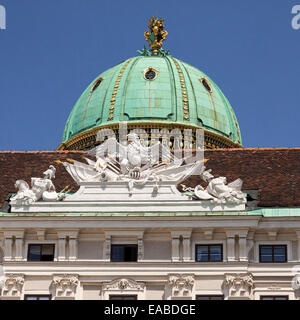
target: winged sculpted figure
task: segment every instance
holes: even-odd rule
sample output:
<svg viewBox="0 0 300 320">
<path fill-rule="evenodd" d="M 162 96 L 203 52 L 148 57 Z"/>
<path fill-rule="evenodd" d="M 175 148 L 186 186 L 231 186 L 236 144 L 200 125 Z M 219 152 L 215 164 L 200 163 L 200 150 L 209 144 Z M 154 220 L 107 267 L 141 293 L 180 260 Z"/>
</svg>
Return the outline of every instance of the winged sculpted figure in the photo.
<svg viewBox="0 0 300 320">
<path fill-rule="evenodd" d="M 72 163 L 64 162 L 64 166 L 69 173 L 78 184 L 82 182 L 90 182 L 127 181 L 128 183 L 130 193 L 134 186 L 143 186 L 149 181 L 154 182 L 156 191 L 158 190 L 160 181 L 175 181 L 179 183 L 195 173 L 203 164 L 202 162 L 185 163 L 185 159 L 178 159 L 171 153 L 169 149 L 158 143 L 150 147 L 143 146 L 138 135 L 133 132 L 127 135 L 128 141 L 128 145 L 124 146 L 114 138 L 110 138 L 100 145 L 90 151 L 88 156 L 96 156 L 96 162 L 86 157 L 86 164 L 76 161 L 72 161 Z"/>
</svg>

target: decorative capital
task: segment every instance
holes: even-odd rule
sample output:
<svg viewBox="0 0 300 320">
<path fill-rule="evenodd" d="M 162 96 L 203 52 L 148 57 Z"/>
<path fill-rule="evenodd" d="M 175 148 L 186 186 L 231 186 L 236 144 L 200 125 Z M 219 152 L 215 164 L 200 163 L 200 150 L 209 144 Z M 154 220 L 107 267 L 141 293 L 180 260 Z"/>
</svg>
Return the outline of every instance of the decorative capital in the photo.
<svg viewBox="0 0 300 320">
<path fill-rule="evenodd" d="M 194 278 L 194 274 L 170 274 L 169 277 L 169 284 L 171 288 L 171 293 L 173 297 L 184 297 L 191 296 L 193 289 L 195 280 Z"/>
<path fill-rule="evenodd" d="M 15 297 L 20 297 L 24 283 L 24 274 L 6 274 L 6 276 L 4 282 L 4 287 L 2 291 L 2 295 L 4 296 Z"/>
<path fill-rule="evenodd" d="M 54 275 L 52 284 L 55 289 L 55 293 L 56 297 L 74 297 L 77 287 L 79 282 L 77 274 L 65 274 L 61 275 Z"/>
<path fill-rule="evenodd" d="M 225 277 L 225 283 L 229 290 L 229 297 L 248 297 L 252 295 L 252 293 L 254 286 L 254 282 L 252 274 L 248 273 L 249 274 L 226 274 Z"/>
<path fill-rule="evenodd" d="M 292 287 L 295 291 L 300 289 L 300 276 L 298 273 L 297 276 L 296 274 L 292 280 Z"/>
<path fill-rule="evenodd" d="M 163 42 L 166 38 L 168 34 L 168 33 L 164 28 L 164 23 L 163 25 L 164 20 L 163 18 L 159 19 L 152 16 L 148 24 L 149 30 L 145 31 L 144 35 L 146 40 L 148 43 L 152 51 L 153 55 L 158 55 L 160 49 L 162 48 Z"/>
</svg>

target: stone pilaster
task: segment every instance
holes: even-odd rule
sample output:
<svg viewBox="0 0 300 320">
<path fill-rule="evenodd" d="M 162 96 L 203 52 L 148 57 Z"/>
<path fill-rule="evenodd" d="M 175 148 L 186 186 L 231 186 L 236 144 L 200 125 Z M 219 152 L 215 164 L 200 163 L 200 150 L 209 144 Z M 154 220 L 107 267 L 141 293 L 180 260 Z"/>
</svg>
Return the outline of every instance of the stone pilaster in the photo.
<svg viewBox="0 0 300 320">
<path fill-rule="evenodd" d="M 15 260 L 22 261 L 24 259 L 23 252 L 23 245 L 24 241 L 23 238 L 16 238 L 15 243 L 15 249 L 16 247 L 15 256 Z"/>
<path fill-rule="evenodd" d="M 58 259 L 59 261 L 63 261 L 66 260 L 66 238 L 64 237 L 58 239 Z"/>
<path fill-rule="evenodd" d="M 172 261 L 175 262 L 181 261 L 180 260 L 179 248 L 180 242 L 179 236 L 175 236 L 177 237 L 172 237 Z"/>
<path fill-rule="evenodd" d="M 12 250 L 13 240 L 12 236 L 5 236 L 4 245 L 4 261 L 11 261 L 12 259 Z"/>
<path fill-rule="evenodd" d="M 239 260 L 242 261 L 248 261 L 247 248 L 247 241 L 246 237 L 240 237 L 239 240 Z"/>
<path fill-rule="evenodd" d="M 103 259 L 107 261 L 110 261 L 111 253 L 111 237 L 110 235 L 106 235 L 103 248 Z"/>
<path fill-rule="evenodd" d="M 297 261 L 299 261 L 300 263 L 300 230 L 296 230 L 297 240 Z"/>
<path fill-rule="evenodd" d="M 77 261 L 78 255 L 78 242 L 77 238 L 72 238 L 74 237 L 70 238 L 69 239 L 69 260 L 75 261 L 76 259 Z"/>
<path fill-rule="evenodd" d="M 144 256 L 144 243 L 142 238 L 139 238 L 138 241 L 138 261 L 139 261 L 143 260 Z"/>
</svg>

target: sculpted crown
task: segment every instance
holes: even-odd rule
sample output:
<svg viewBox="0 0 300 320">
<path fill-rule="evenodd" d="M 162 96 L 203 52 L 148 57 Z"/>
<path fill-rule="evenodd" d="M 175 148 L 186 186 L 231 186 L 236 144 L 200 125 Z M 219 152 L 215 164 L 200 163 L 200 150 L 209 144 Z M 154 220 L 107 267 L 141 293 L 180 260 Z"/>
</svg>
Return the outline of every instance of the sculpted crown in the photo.
<svg viewBox="0 0 300 320">
<path fill-rule="evenodd" d="M 148 43 L 152 51 L 153 55 L 157 55 L 160 49 L 162 48 L 163 42 L 166 38 L 168 34 L 168 33 L 164 28 L 164 23 L 163 25 L 164 20 L 163 18 L 159 19 L 152 16 L 148 24 L 149 30 L 145 31 L 144 35 L 146 40 Z"/>
</svg>

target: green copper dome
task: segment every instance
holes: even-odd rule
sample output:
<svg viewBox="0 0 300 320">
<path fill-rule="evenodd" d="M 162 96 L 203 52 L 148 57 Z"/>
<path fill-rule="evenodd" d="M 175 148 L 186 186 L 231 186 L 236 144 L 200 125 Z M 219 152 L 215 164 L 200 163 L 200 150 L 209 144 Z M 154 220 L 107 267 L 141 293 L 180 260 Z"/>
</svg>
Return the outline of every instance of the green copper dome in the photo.
<svg viewBox="0 0 300 320">
<path fill-rule="evenodd" d="M 196 68 L 169 55 L 143 56 L 131 58 L 104 72 L 88 86 L 79 99 L 70 114 L 66 124 L 60 149 L 89 149 L 95 145 L 95 131 L 104 128 L 116 128 L 120 121 L 128 121 L 128 127 L 153 128 L 175 127 L 184 128 L 203 128 L 205 132 L 205 141 L 207 147 L 239 147 L 242 143 L 240 129 L 232 107 L 218 86 L 206 75 Z"/>
</svg>

